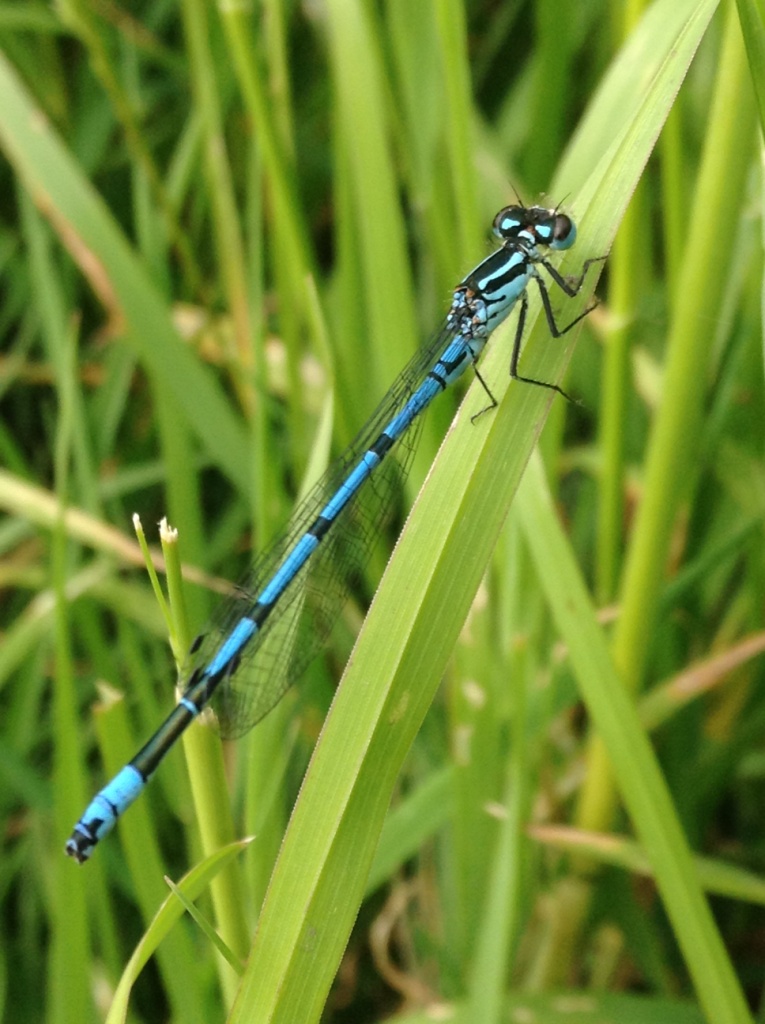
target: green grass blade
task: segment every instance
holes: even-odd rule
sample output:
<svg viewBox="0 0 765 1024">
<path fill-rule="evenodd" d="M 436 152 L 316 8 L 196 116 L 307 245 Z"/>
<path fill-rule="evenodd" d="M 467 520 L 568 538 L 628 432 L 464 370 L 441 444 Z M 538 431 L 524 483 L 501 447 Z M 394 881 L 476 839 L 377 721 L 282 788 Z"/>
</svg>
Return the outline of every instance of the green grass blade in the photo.
<svg viewBox="0 0 765 1024">
<path fill-rule="evenodd" d="M 179 338 L 172 325 L 166 303 L 98 195 L 26 91 L 8 60 L 0 53 L 0 90 L 4 98 L 0 111 L 0 146 L 40 210 L 47 216 L 107 310 L 126 325 L 125 341 L 132 346 L 146 367 L 177 400 L 177 415 L 186 418 L 189 428 L 246 493 L 248 488 L 246 439 L 218 383 Z M 210 422 L 217 424 L 215 432 L 205 429 Z"/>
<path fill-rule="evenodd" d="M 363 629 L 314 756 L 277 865 L 232 1020 L 268 1022 L 317 1019 L 353 921 L 395 779 L 427 709 L 485 567 L 550 400 L 535 389 L 516 385 L 493 417 L 470 424 L 480 398 L 468 396 L 432 470 L 428 484 L 410 518 Z M 606 251 L 714 7 L 709 4 L 685 3 L 676 36 L 667 38 L 661 18 L 652 20 L 655 72 L 644 74 L 636 114 L 587 177 L 587 188 L 571 204 L 583 216 L 577 260 Z M 494 387 L 507 356 L 501 351 L 511 327 L 499 330 L 483 366 Z M 556 379 L 565 353 L 548 346 L 543 359 L 525 370 L 545 379 Z M 676 3 L 657 4 L 666 15 L 677 10 Z M 625 78 L 620 86 L 631 98 L 636 90 Z M 589 136 L 582 131 L 576 145 L 586 150 Z M 312 865 L 305 864 L 304 850 L 312 849 Z"/>
<path fill-rule="evenodd" d="M 640 724 L 638 713 L 615 669 L 584 584 L 568 544 L 557 523 L 539 461 L 533 459 L 519 492 L 519 507 L 543 585 L 561 633 L 568 646 L 579 684 L 602 742 L 608 750 L 622 796 L 653 867 L 655 877 L 701 1001 L 710 1020 L 733 1023 L 748 1020 L 746 1005 L 710 910 L 704 900 L 698 878 L 668 790 L 651 747 Z"/>
</svg>

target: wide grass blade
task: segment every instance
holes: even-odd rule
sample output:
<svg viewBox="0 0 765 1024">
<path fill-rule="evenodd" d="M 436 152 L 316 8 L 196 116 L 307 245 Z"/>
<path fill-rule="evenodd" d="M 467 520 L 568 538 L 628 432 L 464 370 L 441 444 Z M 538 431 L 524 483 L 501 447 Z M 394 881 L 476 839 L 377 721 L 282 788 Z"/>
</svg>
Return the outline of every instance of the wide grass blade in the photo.
<svg viewBox="0 0 765 1024">
<path fill-rule="evenodd" d="M 308 1021 L 317 1019 L 353 922 L 395 780 L 434 693 L 483 572 L 549 405 L 548 396 L 533 388 L 515 385 L 493 417 L 469 423 L 481 399 L 468 395 L 406 527 L 365 624 L 310 767 L 269 889 L 254 947 L 232 1016 L 232 1021 Z M 659 2 L 639 34 L 640 51 L 648 58 L 638 83 L 612 69 L 609 98 L 617 110 L 616 85 L 635 115 L 607 138 L 582 130 L 568 164 L 586 184 L 570 202 L 582 223 L 576 261 L 607 251 L 621 215 L 647 160 L 692 57 L 716 5 Z M 513 325 L 498 331 L 485 363 L 486 375 L 501 396 L 506 388 L 499 368 L 508 358 L 501 348 Z M 543 379 L 556 379 L 566 354 L 548 344 L 544 359 L 524 364 L 526 372 Z M 534 335 L 531 350 L 536 357 L 541 332 Z M 665 32 L 669 18 L 676 34 Z"/>
</svg>

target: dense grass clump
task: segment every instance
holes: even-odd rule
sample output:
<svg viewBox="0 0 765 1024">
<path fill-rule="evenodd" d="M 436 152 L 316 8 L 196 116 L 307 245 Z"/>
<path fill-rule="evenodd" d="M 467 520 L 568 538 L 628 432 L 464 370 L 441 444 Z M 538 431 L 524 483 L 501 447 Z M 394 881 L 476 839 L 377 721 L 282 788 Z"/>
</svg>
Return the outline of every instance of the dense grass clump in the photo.
<svg viewBox="0 0 765 1024">
<path fill-rule="evenodd" d="M 0 642 L 3 862 L 1 991 L 8 1021 L 137 1020 L 284 1022 L 495 1021 L 743 1022 L 763 1004 L 759 935 L 763 897 L 763 527 L 765 488 L 758 109 L 765 47 L 755 0 L 657 0 L 651 5 L 583 1 L 335 0 L 306 4 L 68 3 L 0 7 L 1 288 Z M 587 258 L 611 254 L 584 328 L 553 342 L 533 287 L 521 367 L 527 376 L 564 383 L 575 404 L 507 377 L 515 317 L 493 336 L 480 367 L 500 407 L 472 422 L 486 398 L 478 387 L 444 394 L 428 415 L 408 485 L 323 655 L 271 716 L 224 753 L 213 729 L 195 724 L 139 802 L 81 870 L 63 857 L 62 845 L 92 792 L 130 757 L 173 705 L 172 685 L 191 637 L 334 456 L 352 439 L 412 354 L 441 323 L 455 283 L 491 249 L 488 228 L 497 209 L 517 200 L 563 206 L 579 225 L 577 244 L 556 266 L 574 276 Z M 180 535 L 163 539 L 169 607 L 156 601 L 130 518 L 138 512 L 150 543 L 164 515 Z M 561 323 L 582 312 L 593 290 L 570 300 L 552 290 Z"/>
</svg>

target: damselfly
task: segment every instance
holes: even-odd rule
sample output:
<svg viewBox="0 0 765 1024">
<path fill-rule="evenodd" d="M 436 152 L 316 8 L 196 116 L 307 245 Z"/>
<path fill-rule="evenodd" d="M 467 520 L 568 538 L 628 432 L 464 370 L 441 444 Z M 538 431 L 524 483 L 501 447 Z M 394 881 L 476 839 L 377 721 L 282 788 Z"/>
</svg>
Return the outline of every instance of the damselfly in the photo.
<svg viewBox="0 0 765 1024">
<path fill-rule="evenodd" d="M 554 338 L 564 334 L 593 309 L 592 305 L 562 328 L 557 325 L 541 267 L 569 298 L 579 294 L 589 267 L 604 257 L 586 260 L 578 278 L 564 278 L 548 260 L 544 252 L 570 249 L 576 239 L 574 221 L 557 209 L 512 205 L 501 210 L 494 219 L 493 232 L 503 243 L 458 284 L 441 331 L 406 366 L 362 431 L 298 507 L 289 525 L 256 561 L 236 595 L 224 602 L 212 626 L 193 643 L 184 675 L 186 684 L 179 702 L 144 747 L 91 801 L 66 844 L 66 852 L 81 863 L 89 857 L 95 845 L 112 829 L 119 815 L 137 798 L 165 755 L 201 710 L 212 702 L 224 737 L 241 736 L 268 713 L 316 655 L 345 603 L 351 581 L 360 575 L 410 462 L 419 433 L 422 412 L 471 365 L 489 400 L 479 415 L 498 404 L 475 366 L 489 336 L 520 300 L 520 309 L 510 361 L 511 377 L 564 394 L 558 385 L 519 375 L 518 363 L 528 304 L 527 287 L 532 278 L 538 285 L 548 326 Z M 387 458 L 395 448 L 399 459 Z"/>
</svg>

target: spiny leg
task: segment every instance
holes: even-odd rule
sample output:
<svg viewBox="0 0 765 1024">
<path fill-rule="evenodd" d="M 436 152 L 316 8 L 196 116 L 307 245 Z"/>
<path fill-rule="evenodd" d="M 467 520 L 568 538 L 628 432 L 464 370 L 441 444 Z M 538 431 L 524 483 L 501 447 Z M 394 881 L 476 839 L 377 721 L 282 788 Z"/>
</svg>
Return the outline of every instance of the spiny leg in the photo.
<svg viewBox="0 0 765 1024">
<path fill-rule="evenodd" d="M 510 371 L 510 378 L 551 390 L 558 393 L 567 400 L 575 404 L 574 400 L 558 385 L 533 378 L 525 377 L 518 373 L 518 364 L 520 356 L 522 338 L 524 330 L 528 306 L 527 292 L 524 291 L 521 298 L 521 304 L 511 356 Z M 555 336 L 559 336 L 548 297 L 543 287 L 542 296 L 548 321 Z M 543 286 L 543 282 L 537 278 L 539 285 Z M 566 330 L 571 329 L 572 323 Z"/>
<path fill-rule="evenodd" d="M 561 338 L 598 306 L 598 301 L 594 302 L 564 327 L 560 327 L 556 320 L 546 283 L 534 267 L 533 276 L 538 286 L 549 330 L 553 338 Z M 589 259 L 583 265 L 581 273 L 578 278 L 565 278 L 546 260 L 540 261 L 557 285 L 570 297 L 576 297 L 581 290 L 589 267 L 606 259 L 606 255 Z M 511 363 L 511 377 L 540 385 L 556 391 L 574 404 L 579 404 L 557 385 L 522 377 L 515 372 L 520 352 L 520 335 L 517 333 Z M 527 302 L 526 293 L 524 293 L 519 323 L 521 330 L 525 319 Z"/>
<path fill-rule="evenodd" d="M 490 403 L 471 416 L 471 423 L 475 423 L 483 414 L 497 407 L 498 403 L 487 384 L 481 375 L 474 360 L 473 370 L 479 382 L 488 396 Z"/>
<path fill-rule="evenodd" d="M 547 287 L 543 279 L 536 273 L 533 274 L 539 289 L 545 314 L 549 329 L 554 338 L 560 338 L 571 330 L 574 326 L 588 315 L 598 305 L 597 301 L 588 307 L 564 327 L 559 327 L 556 321 Z M 578 293 L 575 291 L 572 297 Z M 554 278 L 558 284 L 558 280 Z"/>
<path fill-rule="evenodd" d="M 565 277 L 550 263 L 545 258 L 539 261 L 558 286 L 570 297 L 576 297 L 580 292 L 585 280 L 588 271 L 591 266 L 595 264 L 606 260 L 608 256 L 604 255 L 586 260 L 578 277 Z"/>
</svg>

